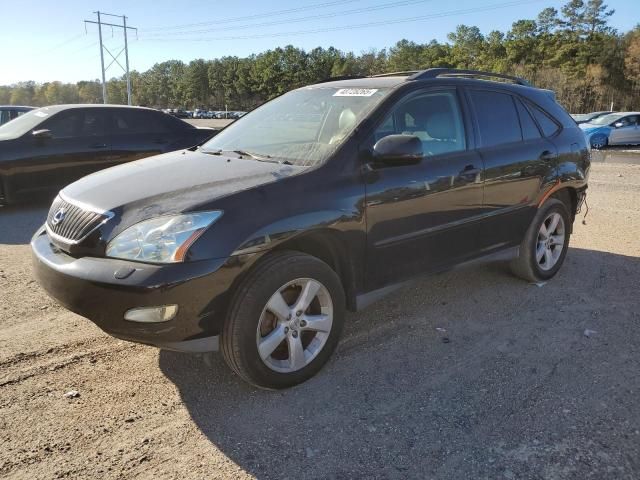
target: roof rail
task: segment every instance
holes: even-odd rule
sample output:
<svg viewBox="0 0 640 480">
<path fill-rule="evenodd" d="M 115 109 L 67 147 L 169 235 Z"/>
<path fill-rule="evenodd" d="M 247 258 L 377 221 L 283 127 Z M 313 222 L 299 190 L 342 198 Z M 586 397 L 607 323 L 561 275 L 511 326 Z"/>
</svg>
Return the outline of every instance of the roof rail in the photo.
<svg viewBox="0 0 640 480">
<path fill-rule="evenodd" d="M 414 75 L 419 73 L 422 71 L 416 70 L 413 70 L 409 71 L 401 71 L 385 73 L 381 74 L 372 75 L 369 77 L 374 78 L 382 77 L 399 76 L 405 76 Z"/>
<path fill-rule="evenodd" d="M 408 80 L 421 80 L 435 78 L 442 76 L 452 76 L 475 77 L 500 78 L 509 80 L 516 84 L 526 86 L 531 86 L 531 84 L 524 79 L 519 77 L 497 73 L 475 70 L 471 70 L 447 68 L 431 68 L 416 73 L 409 77 Z"/>
<path fill-rule="evenodd" d="M 324 79 L 317 82 L 315 83 L 324 83 L 328 82 L 344 80 L 356 79 L 367 78 L 361 75 L 342 75 L 344 76 L 339 76 L 329 77 Z"/>
</svg>

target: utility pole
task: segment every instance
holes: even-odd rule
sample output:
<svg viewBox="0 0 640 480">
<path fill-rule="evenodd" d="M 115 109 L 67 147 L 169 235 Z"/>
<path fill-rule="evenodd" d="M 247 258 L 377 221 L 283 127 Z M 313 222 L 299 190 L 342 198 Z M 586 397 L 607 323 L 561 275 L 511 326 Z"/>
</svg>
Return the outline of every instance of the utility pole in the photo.
<svg viewBox="0 0 640 480">
<path fill-rule="evenodd" d="M 128 43 L 127 30 L 135 30 L 137 39 L 137 28 L 127 26 L 126 21 L 127 17 L 123 15 L 117 15 L 96 11 L 97 17 L 97 21 L 85 20 L 85 31 L 87 23 L 98 25 L 99 41 L 101 62 L 102 78 L 103 103 L 107 104 L 106 77 L 106 72 L 111 65 L 115 62 L 121 68 L 126 75 L 127 93 L 127 103 L 131 106 L 131 88 L 129 68 Z M 115 55 L 103 44 L 102 37 L 102 26 L 108 26 L 112 28 L 122 28 L 124 35 L 124 47 Z M 122 19 L 122 24 L 106 23 L 101 20 L 101 15 L 114 17 Z M 112 59 L 110 63 L 105 68 L 104 61 L 104 52 L 106 51 Z M 118 61 L 118 57 L 124 52 L 125 54 L 125 67 Z"/>
</svg>

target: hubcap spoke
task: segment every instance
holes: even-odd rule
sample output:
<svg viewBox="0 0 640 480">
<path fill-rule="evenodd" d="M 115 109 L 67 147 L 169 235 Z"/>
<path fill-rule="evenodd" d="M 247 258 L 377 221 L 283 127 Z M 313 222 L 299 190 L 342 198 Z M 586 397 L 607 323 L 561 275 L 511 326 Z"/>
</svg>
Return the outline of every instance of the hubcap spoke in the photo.
<svg viewBox="0 0 640 480">
<path fill-rule="evenodd" d="M 547 228 L 544 222 L 543 222 L 540 228 L 539 232 L 542 238 L 544 239 L 548 238 L 548 233 Z"/>
<path fill-rule="evenodd" d="M 330 332 L 332 324 L 332 320 L 330 316 L 325 314 L 319 315 L 307 315 L 302 318 L 306 321 L 306 326 L 301 329 L 305 330 L 309 330 L 328 333 Z"/>
<path fill-rule="evenodd" d="M 549 235 L 551 235 L 555 232 L 561 217 L 557 214 L 555 214 L 551 217 L 551 221 L 549 226 L 546 230 L 548 231 Z"/>
<path fill-rule="evenodd" d="M 279 320 L 283 321 L 287 320 L 290 314 L 290 307 L 288 306 L 279 290 L 271 297 L 267 305 L 267 309 L 275 315 Z"/>
<path fill-rule="evenodd" d="M 306 361 L 305 360 L 304 348 L 300 336 L 293 337 L 292 335 L 287 336 L 287 341 L 289 352 L 289 365 L 292 370 L 297 370 L 305 366 Z"/>
<path fill-rule="evenodd" d="M 279 326 L 262 339 L 261 340 L 258 346 L 259 356 L 264 360 L 270 356 L 274 351 L 282 342 L 286 337 L 284 326 L 279 325 Z"/>
<path fill-rule="evenodd" d="M 310 279 L 306 283 L 303 287 L 296 303 L 294 310 L 299 311 L 305 312 L 317 294 L 321 287 L 320 283 Z"/>
<path fill-rule="evenodd" d="M 539 243 L 536 252 L 536 258 L 539 263 L 541 262 L 545 254 L 546 248 L 544 244 L 543 243 Z"/>
<path fill-rule="evenodd" d="M 544 254 L 545 262 L 545 266 L 548 267 L 552 266 L 553 264 L 553 256 L 551 251 L 549 248 L 545 248 Z"/>
</svg>

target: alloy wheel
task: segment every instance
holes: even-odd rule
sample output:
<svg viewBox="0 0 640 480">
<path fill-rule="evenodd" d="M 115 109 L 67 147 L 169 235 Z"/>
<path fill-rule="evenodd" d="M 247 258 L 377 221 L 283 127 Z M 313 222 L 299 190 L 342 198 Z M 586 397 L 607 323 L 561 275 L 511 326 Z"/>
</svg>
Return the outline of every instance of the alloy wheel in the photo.
<svg viewBox="0 0 640 480">
<path fill-rule="evenodd" d="M 565 227 L 563 218 L 559 213 L 553 212 L 542 222 L 538 233 L 536 251 L 536 260 L 540 268 L 545 271 L 551 270 L 557 263 L 563 252 L 565 241 Z"/>
<path fill-rule="evenodd" d="M 282 373 L 289 373 L 297 371 L 308 365 L 318 355 L 325 345 L 330 334 L 333 322 L 333 302 L 327 289 L 322 283 L 310 278 L 300 278 L 288 282 L 277 290 L 268 301 L 261 314 L 256 333 L 256 343 L 259 355 L 266 366 L 275 371 Z"/>
</svg>

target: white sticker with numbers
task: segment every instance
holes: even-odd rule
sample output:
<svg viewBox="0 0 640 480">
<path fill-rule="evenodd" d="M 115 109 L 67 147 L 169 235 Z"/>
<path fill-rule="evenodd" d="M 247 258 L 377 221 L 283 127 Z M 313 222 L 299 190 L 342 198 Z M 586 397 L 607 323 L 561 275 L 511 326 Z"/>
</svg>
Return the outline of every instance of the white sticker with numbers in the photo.
<svg viewBox="0 0 640 480">
<path fill-rule="evenodd" d="M 379 90 L 377 89 L 352 88 L 343 88 L 345 89 L 340 89 L 336 91 L 333 96 L 349 96 L 370 97 Z"/>
</svg>

